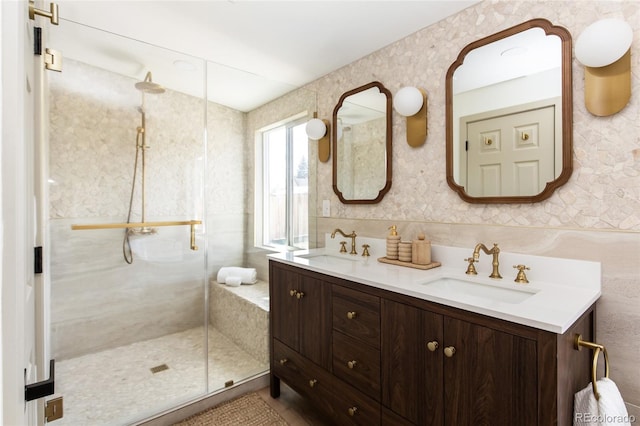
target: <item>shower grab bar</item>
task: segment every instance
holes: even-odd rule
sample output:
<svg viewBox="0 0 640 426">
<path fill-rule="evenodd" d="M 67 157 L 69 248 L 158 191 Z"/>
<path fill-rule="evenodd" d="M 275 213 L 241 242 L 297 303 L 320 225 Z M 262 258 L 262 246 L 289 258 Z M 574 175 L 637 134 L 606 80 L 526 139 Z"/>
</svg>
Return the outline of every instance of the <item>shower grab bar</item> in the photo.
<svg viewBox="0 0 640 426">
<path fill-rule="evenodd" d="M 108 229 L 138 228 L 147 227 L 178 226 L 183 226 L 187 225 L 190 226 L 190 242 L 191 250 L 198 251 L 198 247 L 195 243 L 195 226 L 203 223 L 199 220 L 193 220 L 189 221 L 175 221 L 153 222 L 123 223 L 90 224 L 80 225 L 72 225 L 71 230 L 85 230 Z"/>
</svg>

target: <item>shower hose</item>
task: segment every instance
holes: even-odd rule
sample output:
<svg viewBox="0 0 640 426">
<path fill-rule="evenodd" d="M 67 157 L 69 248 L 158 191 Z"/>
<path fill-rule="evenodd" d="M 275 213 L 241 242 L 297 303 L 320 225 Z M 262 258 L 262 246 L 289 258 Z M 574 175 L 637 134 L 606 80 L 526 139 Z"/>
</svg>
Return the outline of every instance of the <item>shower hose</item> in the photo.
<svg viewBox="0 0 640 426">
<path fill-rule="evenodd" d="M 130 223 L 131 219 L 136 179 L 137 175 L 138 161 L 140 149 L 144 149 L 140 143 L 140 138 L 145 129 L 138 127 L 136 138 L 136 148 L 134 168 L 132 182 L 129 205 L 126 223 Z M 129 228 L 125 228 L 125 233 L 123 241 L 123 252 L 124 260 L 129 264 L 133 264 L 133 253 L 131 249 L 129 237 L 130 235 Z"/>
</svg>

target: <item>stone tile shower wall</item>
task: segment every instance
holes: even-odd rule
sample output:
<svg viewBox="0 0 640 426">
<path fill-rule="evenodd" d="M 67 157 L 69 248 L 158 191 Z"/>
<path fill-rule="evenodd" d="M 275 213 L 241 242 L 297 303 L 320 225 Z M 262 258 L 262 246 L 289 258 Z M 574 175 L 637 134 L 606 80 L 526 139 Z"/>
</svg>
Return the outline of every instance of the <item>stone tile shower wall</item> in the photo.
<svg viewBox="0 0 640 426">
<path fill-rule="evenodd" d="M 125 222 L 133 174 L 136 129 L 140 124 L 140 92 L 134 89 L 134 80 L 67 59 L 64 73 L 51 77 L 50 104 L 50 209 L 52 281 L 51 311 L 53 356 L 63 359 L 202 325 L 204 309 L 204 247 L 209 246 L 209 256 L 221 262 L 242 262 L 243 221 L 236 212 L 243 211 L 242 184 L 242 144 L 244 120 L 242 113 L 213 104 L 208 105 L 208 161 L 206 170 L 203 138 L 204 104 L 203 100 L 168 90 L 162 95 L 146 95 L 147 127 L 147 159 L 146 220 L 177 220 L 202 219 L 205 211 L 208 224 L 222 232 L 207 232 L 207 245 L 202 237 L 204 229 L 200 227 L 198 239 L 199 252 L 189 250 L 189 227 L 161 227 L 157 235 L 140 239 L 149 255 L 146 260 L 138 255 L 131 266 L 124 262 L 122 252 L 123 230 L 71 231 L 70 225 L 76 223 Z M 210 275 L 217 261 L 209 261 Z M 141 220 L 137 207 L 133 220 Z M 203 185 L 204 172 L 210 179 Z M 135 200 L 141 197 L 138 189 Z"/>
<path fill-rule="evenodd" d="M 607 346 L 611 362 L 611 376 L 618 385 L 632 414 L 640 415 L 640 371 L 637 367 L 640 336 L 640 97 L 640 3 L 632 1 L 540 1 L 486 0 L 447 19 L 417 32 L 312 83 L 306 89 L 318 92 L 318 116 L 330 118 L 336 102 L 344 92 L 372 81 L 380 81 L 394 94 L 404 85 L 420 86 L 428 92 L 428 137 L 425 146 L 411 149 L 405 141 L 405 119 L 393 114 L 393 186 L 382 202 L 376 205 L 342 205 L 334 194 L 331 185 L 331 163 L 318 163 L 313 151 L 309 163 L 317 166 L 316 193 L 317 240 L 321 245 L 325 234 L 335 228 L 354 229 L 361 236 L 384 238 L 388 226 L 397 222 L 404 240 L 414 238 L 418 231 L 424 230 L 434 243 L 473 248 L 476 242 L 498 242 L 504 251 L 590 260 L 602 262 L 603 295 L 598 303 L 597 340 Z M 543 18 L 568 29 L 575 40 L 587 25 L 606 17 L 624 18 L 635 31 L 632 47 L 632 99 L 622 112 L 610 117 L 593 117 L 584 107 L 584 73 L 581 65 L 573 59 L 573 174 L 569 182 L 544 202 L 522 205 L 474 205 L 464 202 L 448 187 L 445 177 L 445 78 L 447 70 L 462 48 L 471 42 L 530 19 Z M 321 218 L 322 199 L 331 200 L 331 218 Z M 512 265 L 504 265 L 504 276 Z"/>
</svg>

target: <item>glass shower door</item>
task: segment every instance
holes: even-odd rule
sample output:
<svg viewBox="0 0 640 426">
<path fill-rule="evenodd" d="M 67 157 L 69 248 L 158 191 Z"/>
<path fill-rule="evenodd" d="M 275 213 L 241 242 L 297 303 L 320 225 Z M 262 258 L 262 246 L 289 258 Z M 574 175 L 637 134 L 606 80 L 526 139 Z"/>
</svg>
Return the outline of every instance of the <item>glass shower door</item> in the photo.
<svg viewBox="0 0 640 426">
<path fill-rule="evenodd" d="M 207 244 L 204 233 L 206 160 L 204 80 L 206 66 L 201 60 L 70 22 L 63 22 L 50 41 L 65 54 L 64 72 L 49 75 L 49 216 L 51 289 L 51 356 L 56 359 L 56 392 L 64 397 L 64 417 L 55 424 L 130 424 L 208 393 L 207 374 Z"/>
</svg>

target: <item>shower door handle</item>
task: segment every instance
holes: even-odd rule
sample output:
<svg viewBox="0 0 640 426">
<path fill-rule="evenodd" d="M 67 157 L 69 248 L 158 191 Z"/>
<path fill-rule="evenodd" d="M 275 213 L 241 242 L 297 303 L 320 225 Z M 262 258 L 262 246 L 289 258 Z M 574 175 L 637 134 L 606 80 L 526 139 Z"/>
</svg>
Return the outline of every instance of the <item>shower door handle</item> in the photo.
<svg viewBox="0 0 640 426">
<path fill-rule="evenodd" d="M 55 361 L 53 358 L 50 362 L 50 374 L 49 378 L 43 381 L 38 382 L 31 384 L 25 385 L 25 401 L 29 401 L 45 397 L 54 394 L 55 371 Z"/>
</svg>

